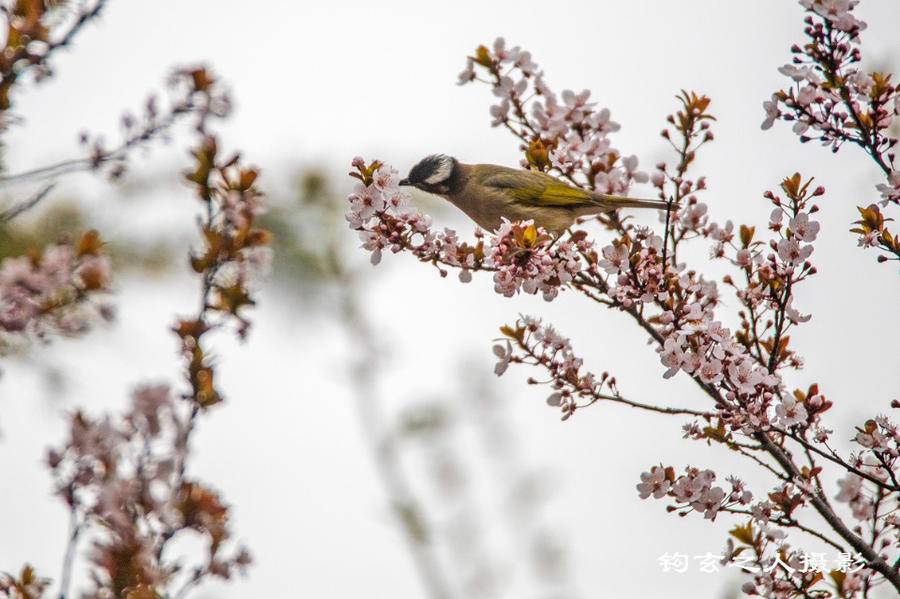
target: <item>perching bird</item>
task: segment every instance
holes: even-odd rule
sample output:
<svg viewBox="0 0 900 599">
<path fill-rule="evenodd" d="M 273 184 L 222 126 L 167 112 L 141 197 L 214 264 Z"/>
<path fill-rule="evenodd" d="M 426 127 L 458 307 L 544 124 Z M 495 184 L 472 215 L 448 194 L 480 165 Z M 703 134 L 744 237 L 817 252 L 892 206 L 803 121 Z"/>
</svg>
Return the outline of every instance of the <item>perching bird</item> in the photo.
<svg viewBox="0 0 900 599">
<path fill-rule="evenodd" d="M 545 173 L 511 168 L 489 164 L 464 164 L 447 155 L 431 155 L 421 160 L 400 183 L 443 197 L 459 208 L 485 230 L 493 231 L 500 227 L 502 216 L 511 221 L 533 220 L 536 226 L 541 226 L 558 236 L 580 217 L 627 207 L 667 209 L 667 202 L 660 200 L 644 200 L 593 192 L 571 186 Z"/>
</svg>

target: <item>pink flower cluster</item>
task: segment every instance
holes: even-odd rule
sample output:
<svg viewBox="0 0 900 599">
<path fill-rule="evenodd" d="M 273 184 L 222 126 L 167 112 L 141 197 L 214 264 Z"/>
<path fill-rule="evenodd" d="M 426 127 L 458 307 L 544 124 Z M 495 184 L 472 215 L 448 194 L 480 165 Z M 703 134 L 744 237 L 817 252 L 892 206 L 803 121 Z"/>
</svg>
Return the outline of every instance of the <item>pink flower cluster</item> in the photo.
<svg viewBox="0 0 900 599">
<path fill-rule="evenodd" d="M 808 10 L 820 16 L 830 22 L 833 26 L 842 31 L 850 33 L 858 33 L 866 28 L 867 24 L 855 18 L 851 11 L 858 5 L 859 0 L 800 0 L 800 4 Z"/>
<path fill-rule="evenodd" d="M 459 279 L 465 283 L 471 280 L 471 270 L 480 269 L 484 260 L 483 232 L 476 230 L 477 243 L 473 246 L 459 240 L 456 232 L 449 229 L 439 232 L 432 230 L 430 218 L 409 205 L 410 195 L 398 187 L 399 177 L 396 170 L 377 161 L 367 165 L 362 158 L 355 158 L 352 164 L 356 171 L 350 174 L 360 181 L 348 197 L 349 207 L 346 217 L 349 227 L 359 232 L 363 248 L 372 253 L 370 259 L 373 265 L 380 263 L 383 249 L 389 249 L 394 253 L 409 251 L 422 261 L 461 268 Z M 447 273 L 441 268 L 442 276 Z"/>
<path fill-rule="evenodd" d="M 725 227 L 711 227 L 708 234 L 718 241 L 717 254 L 729 260 L 744 271 L 746 284 L 734 287 L 744 308 L 740 338 L 749 339 L 759 334 L 754 323 L 774 318 L 780 332 L 771 338 L 771 344 L 782 343 L 789 328 L 810 320 L 808 315 L 801 314 L 793 304 L 793 289 L 807 277 L 815 273 L 815 267 L 808 261 L 821 225 L 809 217 L 819 209 L 810 201 L 824 193 L 823 187 L 811 188 L 811 180 L 804 183 L 797 173 L 782 183 L 787 199 L 769 192 L 764 195 L 775 205 L 768 227 L 778 235 L 767 243 L 754 240 L 755 228 L 741 226 L 738 236 L 733 234 L 730 221 Z M 708 342 L 714 342 L 714 361 L 700 362 L 698 372 L 703 383 L 721 385 L 727 399 L 738 402 L 749 418 L 733 424 L 753 430 L 770 422 L 784 429 L 799 426 L 803 428 L 815 423 L 819 414 L 831 406 L 816 392 L 799 398 L 782 394 L 778 370 L 784 366 L 801 368 L 802 359 L 785 347 L 770 350 L 766 356 L 757 345 L 755 355 L 745 343 L 737 343 L 728 330 L 720 331 L 721 325 L 707 320 L 712 326 L 703 339 L 695 337 L 705 327 L 693 325 L 686 332 L 694 336 L 690 346 L 713 349 Z M 769 403 L 775 394 L 782 398 L 772 411 Z M 674 343 L 671 348 L 676 359 L 681 345 Z M 673 325 L 679 322 L 676 310 L 671 317 Z M 700 308 L 687 307 L 697 313 Z M 680 281 L 678 286 L 683 289 L 685 283 Z"/>
<path fill-rule="evenodd" d="M 863 490 L 863 479 L 857 475 L 849 472 L 845 477 L 837 482 L 840 491 L 835 497 L 835 501 L 846 503 L 850 506 L 854 518 L 858 520 L 865 521 L 872 517 L 874 510 L 874 503 L 871 498 L 866 495 Z"/>
<path fill-rule="evenodd" d="M 810 13 L 805 22 L 806 44 L 792 46 L 793 63 L 782 67 L 778 70 L 794 82 L 789 89 L 777 91 L 764 105 L 766 116 L 761 128 L 768 129 L 778 119 L 794 122 L 793 129 L 803 142 L 816 139 L 836 152 L 846 142 L 864 149 L 882 171 L 886 180 L 876 186 L 883 208 L 889 204 L 900 205 L 900 171 L 894 167 L 895 148 L 898 141 L 892 128 L 900 114 L 900 86 L 892 82 L 890 74 L 863 71 L 860 67 L 861 57 L 859 34 L 867 25 L 851 14 L 858 2 L 854 0 L 801 0 L 801 4 Z M 852 230 L 860 235 L 860 247 L 879 247 L 888 252 L 878 260 L 900 259 L 900 241 L 884 227 L 884 222 L 865 223 L 879 218 L 876 214 L 864 215 L 864 226 Z"/>
<path fill-rule="evenodd" d="M 703 513 L 705 519 L 714 520 L 720 510 L 739 505 L 748 505 L 752 500 L 752 494 L 740 479 L 733 477 L 727 478 L 732 488 L 728 491 L 719 486 L 714 486 L 716 475 L 712 470 L 701 470 L 690 466 L 685 469 L 685 474 L 677 477 L 671 467 L 653 466 L 649 472 L 642 473 L 640 477 L 641 481 L 636 487 L 642 499 L 670 497 L 676 502 L 672 509 L 679 511 L 683 515 L 692 511 Z"/>
<path fill-rule="evenodd" d="M 639 302 L 651 303 L 656 300 L 665 301 L 669 296 L 661 259 L 662 245 L 663 240 L 648 229 L 636 229 L 633 236 L 624 236 L 601 249 L 601 258 L 596 265 L 610 275 L 615 275 L 615 279 L 610 283 L 608 293 L 619 305 L 629 308 Z"/>
<path fill-rule="evenodd" d="M 517 320 L 514 326 L 501 328 L 507 338 L 504 343 L 495 344 L 493 351 L 498 360 L 493 371 L 499 376 L 505 373 L 510 363 L 523 363 L 540 366 L 548 371 L 553 392 L 547 397 L 547 404 L 562 411 L 562 420 L 566 420 L 577 410 L 600 400 L 619 397 L 615 379 L 605 372 L 598 378 L 593 373 L 582 371 L 583 360 L 574 354 L 570 340 L 560 334 L 550 325 L 544 325 L 539 318 L 524 316 Z M 529 379 L 530 384 L 539 384 L 535 380 Z M 515 349 L 509 340 L 515 340 Z"/>
<path fill-rule="evenodd" d="M 0 350 L 28 336 L 42 338 L 49 333 L 72 335 L 84 333 L 98 317 L 111 318 L 111 307 L 97 301 L 110 287 L 110 261 L 100 250 L 99 245 L 89 241 L 77 247 L 66 243 L 49 246 L 40 254 L 7 258 L 0 264 Z M 85 240 L 96 240 L 96 233 L 85 235 Z"/>
<path fill-rule="evenodd" d="M 680 371 L 698 375 L 705 384 L 716 385 L 728 380 L 740 394 L 754 394 L 764 382 L 773 383 L 748 360 L 743 346 L 735 342 L 730 331 L 715 319 L 715 309 L 719 302 L 719 289 L 714 281 L 707 281 L 692 271 L 677 276 L 663 275 L 660 256 L 662 241 L 659 237 L 646 231 L 638 230 L 633 240 L 627 236 L 601 249 L 603 258 L 598 264 L 603 270 L 617 277 L 609 286 L 609 295 L 626 308 L 645 303 L 655 303 L 664 309 L 658 318 L 663 339 L 662 345 L 657 348 L 662 364 L 668 368 L 663 377 L 670 378 Z"/>
<path fill-rule="evenodd" d="M 809 553 L 798 551 L 787 542 L 782 529 L 766 526 L 754 527 L 750 523 L 732 529 L 722 561 L 752 574 L 752 579 L 741 586 L 742 592 L 747 595 L 778 599 L 795 599 L 799 597 L 830 597 L 832 592 L 817 587 L 827 572 L 843 598 L 854 598 L 871 586 L 872 571 L 866 569 L 866 560 L 857 553 L 841 552 L 833 562 L 833 568 L 829 564 L 824 553 Z M 735 545 L 734 538 L 740 540 L 740 545 Z"/>
<path fill-rule="evenodd" d="M 609 285 L 608 295 L 625 308 L 642 304 L 654 304 L 662 310 L 657 317 L 662 343 L 657 349 L 668 378 L 683 370 L 703 383 L 720 389 L 728 404 L 718 406 L 731 426 L 742 431 L 764 430 L 773 424 L 784 429 L 809 426 L 815 419 L 808 402 L 800 402 L 791 396 L 782 396 L 781 377 L 758 359 L 716 318 L 715 310 L 719 303 L 719 287 L 691 270 L 674 275 L 662 272 L 660 253 L 662 240 L 648 231 L 636 229 L 633 237 L 624 237 L 603 248 L 598 266 L 615 278 Z M 796 198 L 787 203 L 773 194 L 767 194 L 776 206 L 769 225 L 780 237 L 770 242 L 768 255 L 762 242 L 752 242 L 753 230 L 742 226 L 740 246 L 736 243 L 734 228 L 730 221 L 723 226 L 708 222 L 704 204 L 693 201 L 679 211 L 677 236 L 691 232 L 710 237 L 717 242 L 712 255 L 726 257 L 746 271 L 750 284 L 738 289 L 738 297 L 755 315 L 764 311 L 783 310 L 788 321 L 783 328 L 809 320 L 792 305 L 793 296 L 787 292 L 780 296 L 771 296 L 771 281 L 798 282 L 814 270 L 808 259 L 820 227 L 810 216 L 817 208 L 808 204 L 809 199 L 825 192 L 820 188 L 807 193 L 808 183 L 801 189 L 799 176 L 789 179 Z M 789 362 L 797 368 L 800 364 L 799 357 L 793 356 Z M 781 285 L 778 289 L 788 289 L 790 285 Z"/>
<path fill-rule="evenodd" d="M 772 422 L 788 428 L 798 424 L 806 426 L 805 415 L 801 407 L 779 405 L 773 408 L 773 402 L 778 394 L 781 383 L 780 377 L 771 373 L 751 359 L 744 347 L 733 339 L 731 331 L 703 310 L 700 303 L 693 302 L 688 309 L 694 311 L 680 315 L 678 328 L 672 327 L 663 344 L 659 349 L 661 363 L 669 368 L 663 376 L 669 378 L 680 370 L 696 376 L 704 384 L 720 388 L 730 404 L 718 406 L 731 427 L 746 432 L 764 429 Z"/>
<path fill-rule="evenodd" d="M 532 156 L 522 164 L 544 168 L 552 167 L 569 178 L 581 177 L 583 183 L 594 189 L 608 193 L 625 194 L 633 182 L 647 182 L 647 174 L 638 170 L 638 158 L 632 155 L 623 159 L 621 153 L 612 147 L 608 135 L 621 127 L 611 119 L 610 111 L 589 101 L 590 93 L 587 89 L 579 93 L 565 89 L 559 97 L 546 84 L 530 54 L 515 47 L 507 50 L 504 38 L 498 38 L 491 49 L 481 45 L 458 78 L 461 85 L 479 79 L 477 68 L 482 67 L 490 79 L 483 80 L 492 86 L 494 95 L 501 100 L 490 108 L 493 126 L 506 126 L 524 141 L 537 146 L 547 153 Z"/>
<path fill-rule="evenodd" d="M 882 201 L 879 203 L 884 207 L 890 203 L 900 204 L 900 170 L 892 170 L 888 175 L 886 183 L 879 184 L 875 187 L 881 193 Z M 898 95 L 897 112 L 900 115 L 900 95 Z"/>
<path fill-rule="evenodd" d="M 860 142 L 859 135 L 868 135 L 867 129 L 884 131 L 898 113 L 900 91 L 881 73 L 866 73 L 860 70 L 859 34 L 867 26 L 851 13 L 857 2 L 849 0 L 799 0 L 811 15 L 807 17 L 805 31 L 810 43 L 791 48 L 794 55 L 792 63 L 779 68 L 779 72 L 792 80 L 794 84 L 789 90 L 776 92 L 770 100 L 763 105 L 767 116 L 761 127 L 766 130 L 778 119 L 794 122 L 793 130 L 805 141 L 815 138 L 836 150 L 845 141 Z M 883 151 L 889 148 L 888 139 L 882 139 L 877 143 Z M 840 81 L 840 87 L 836 88 L 829 82 Z M 815 131 L 815 135 L 808 135 L 809 130 Z"/>
<path fill-rule="evenodd" d="M 175 403 L 167 386 L 147 386 L 135 390 L 130 410 L 120 418 L 94 419 L 79 411 L 71 417 L 69 438 L 63 446 L 49 451 L 47 461 L 53 473 L 57 493 L 69 507 L 80 532 L 89 526 L 97 533 L 89 556 L 93 589 L 86 597 L 120 597 L 139 584 L 158 589 L 172 588 L 184 564 L 162 549 L 178 532 L 191 530 L 206 537 L 208 546 L 206 563 L 198 564 L 196 571 L 202 577 L 228 578 L 250 564 L 250 556 L 242 546 L 227 554 L 224 548 L 231 535 L 227 508 L 215 493 L 197 482 L 185 478 L 184 463 L 191 420 L 186 404 Z"/>
<path fill-rule="evenodd" d="M 862 428 L 858 428 L 855 442 L 872 453 L 880 456 L 888 462 L 892 462 L 900 457 L 900 428 L 886 416 L 882 415 L 873 419 L 867 420 Z"/>
<path fill-rule="evenodd" d="M 774 251 L 767 255 L 765 260 L 758 263 L 757 268 L 767 269 L 763 276 L 770 279 L 775 277 L 790 278 L 812 269 L 808 261 L 814 249 L 812 243 L 817 237 L 820 227 L 820 223 L 809 219 L 812 212 L 819 209 L 813 205 L 808 212 L 805 206 L 784 206 L 779 200 L 770 216 L 769 228 L 779 234 L 780 239 L 771 241 L 770 248 Z M 824 189 L 819 188 L 813 193 L 817 195 L 824 193 Z M 756 254 L 755 258 L 759 259 L 762 254 Z M 785 216 L 787 219 L 786 227 L 784 227 Z"/>
<path fill-rule="evenodd" d="M 866 421 L 861 427 L 857 427 L 857 433 L 854 440 L 862 449 L 854 454 L 851 462 L 858 472 L 867 474 L 875 480 L 897 484 L 891 477 L 896 475 L 897 468 L 900 463 L 900 427 L 885 415 L 880 415 Z M 849 504 L 855 517 L 865 521 L 874 511 L 873 500 L 864 490 L 864 483 L 869 484 L 857 473 L 849 473 L 839 484 L 842 492 L 835 499 Z M 900 520 L 895 520 L 895 524 L 900 531 Z"/>
<path fill-rule="evenodd" d="M 520 71 L 524 76 L 529 77 L 539 75 L 536 64 L 531 59 L 531 52 L 522 50 L 518 45 L 512 48 L 506 48 L 505 38 L 499 37 L 493 43 L 493 57 L 500 65 L 511 65 Z M 477 76 L 475 69 L 476 60 L 483 61 L 482 56 L 468 57 L 466 63 L 466 68 L 458 75 L 458 84 L 463 85 L 475 80 Z M 515 87 L 510 77 L 502 83 L 510 87 Z M 489 50 L 485 46 L 484 51 L 490 57 Z"/>
<path fill-rule="evenodd" d="M 491 241 L 487 264 L 496 269 L 494 275 L 495 291 L 507 297 L 511 297 L 520 291 L 531 294 L 541 292 L 545 300 L 550 301 L 557 296 L 562 286 L 572 281 L 582 269 L 583 265 L 580 253 L 589 251 L 592 244 L 584 236 L 559 242 L 529 221 L 512 223 L 505 219 Z"/>
</svg>

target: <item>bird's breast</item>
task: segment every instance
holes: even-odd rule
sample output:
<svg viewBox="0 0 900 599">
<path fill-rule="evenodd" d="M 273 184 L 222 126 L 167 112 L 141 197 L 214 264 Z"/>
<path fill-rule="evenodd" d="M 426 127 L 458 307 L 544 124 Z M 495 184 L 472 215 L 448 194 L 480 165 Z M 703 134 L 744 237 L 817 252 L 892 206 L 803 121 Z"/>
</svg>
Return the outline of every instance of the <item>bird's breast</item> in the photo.
<svg viewBox="0 0 900 599">
<path fill-rule="evenodd" d="M 509 208 L 505 206 L 505 199 L 501 195 L 486 189 L 475 189 L 465 188 L 458 193 L 445 196 L 447 200 L 456 206 L 481 227 L 489 231 L 493 231 L 500 227 L 503 216 L 511 220 L 516 220 L 515 215 L 510 214 Z"/>
<path fill-rule="evenodd" d="M 536 226 L 542 227 L 549 232 L 558 235 L 570 227 L 577 215 L 572 211 L 563 209 L 543 208 L 518 204 L 509 201 L 502 193 L 490 190 L 484 189 L 477 193 L 458 194 L 444 197 L 456 206 L 481 227 L 488 231 L 496 231 L 501 225 L 503 218 L 512 221 L 533 221 Z"/>
</svg>

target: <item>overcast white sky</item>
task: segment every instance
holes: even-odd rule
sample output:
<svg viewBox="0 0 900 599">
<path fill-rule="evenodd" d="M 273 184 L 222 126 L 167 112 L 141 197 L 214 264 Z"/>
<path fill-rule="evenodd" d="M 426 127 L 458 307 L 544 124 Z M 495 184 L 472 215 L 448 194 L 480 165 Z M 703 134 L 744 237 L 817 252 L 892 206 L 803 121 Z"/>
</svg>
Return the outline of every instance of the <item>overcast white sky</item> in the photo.
<svg viewBox="0 0 900 599">
<path fill-rule="evenodd" d="M 57 60 L 58 77 L 18 100 L 26 125 L 8 135 L 10 171 L 74 155 L 78 131 L 114 131 L 121 108 L 136 108 L 174 64 L 205 60 L 231 84 L 237 111 L 224 129 L 226 142 L 271 173 L 300 164 L 314 164 L 342 174 L 355 154 L 385 160 L 404 170 L 425 153 L 446 152 L 466 161 L 514 164 L 518 146 L 504 131 L 489 128 L 487 88 L 454 85 L 468 52 L 499 35 L 531 51 L 554 88 L 588 88 L 622 126 L 613 143 L 648 166 L 667 155 L 659 131 L 679 89 L 693 89 L 712 96 L 717 141 L 704 152 L 696 167 L 710 178 L 707 200 L 716 219 L 761 224 L 770 212 L 760 195 L 797 169 L 827 187 L 816 254 L 821 273 L 800 292 L 797 305 L 815 317 L 794 336 L 809 365 L 796 386 L 818 381 L 836 405 L 834 425 L 842 439 L 856 420 L 886 408 L 900 384 L 900 360 L 889 344 L 900 332 L 895 315 L 899 291 L 896 267 L 876 266 L 873 255 L 857 251 L 848 227 L 857 205 L 872 201 L 876 167 L 850 147 L 837 156 L 815 146 L 802 147 L 782 123 L 763 133 L 761 103 L 784 82 L 777 72 L 802 34 L 801 10 L 795 2 L 638 1 L 622 2 L 258 2 L 161 0 L 154 2 L 112 1 L 101 22 L 84 30 L 75 47 Z M 391 517 L 363 444 L 342 370 L 345 347 L 334 326 L 307 314 L 299 302 L 274 292 L 262 298 L 249 346 L 218 349 L 229 404 L 204 423 L 196 442 L 195 472 L 218 487 L 234 506 L 235 527 L 258 559 L 249 579 L 222 589 L 218 596 L 419 597 L 423 592 Z M 634 489 L 639 473 L 655 462 L 728 467 L 734 463 L 706 447 L 681 441 L 679 424 L 600 405 L 563 424 L 543 403 L 544 392 L 524 385 L 528 372 L 513 370 L 496 385 L 515 407 L 515 422 L 530 464 L 550 470 L 556 487 L 549 512 L 570 552 L 574 583 L 582 597 L 653 598 L 720 597 L 732 579 L 721 575 L 660 573 L 655 558 L 666 550 L 697 555 L 721 550 L 727 526 L 667 516 L 661 503 L 640 502 Z M 465 287 L 403 257 L 389 257 L 374 273 L 366 302 L 392 359 L 381 390 L 395 405 L 438 390 L 460 390 L 459 356 L 490 375 L 490 343 L 498 326 L 524 312 L 544 315 L 572 339 L 589 367 L 615 373 L 625 394 L 648 402 L 661 397 L 699 408 L 702 400 L 685 380 L 662 381 L 657 358 L 623 316 L 599 311 L 569 292 L 550 305 L 531 297 L 501 298 L 485 276 Z M 35 469 L 45 447 L 61 438 L 61 411 L 72 406 L 120 406 L 134 382 L 177 378 L 179 366 L 167 328 L 174 310 L 193 304 L 193 288 L 185 277 L 147 282 L 121 281 L 120 324 L 82 344 L 59 343 L 42 354 L 68 373 L 72 382 L 64 398 L 50 404 L 34 370 L 19 363 L 7 368 L 0 383 L 0 572 L 32 560 L 41 572 L 55 577 L 63 544 L 64 509 L 49 499 L 49 480 Z M 868 58 L 900 65 L 900 4 L 886 0 L 864 0 L 858 14 L 870 24 L 864 36 Z M 183 158 L 179 145 L 155 151 L 141 168 L 151 169 Z M 78 177 L 87 199 L 98 205 L 115 189 Z M 185 191 L 180 198 L 160 197 L 161 210 L 170 211 L 190 198 Z M 438 222 L 468 229 L 459 215 L 447 212 Z"/>
</svg>

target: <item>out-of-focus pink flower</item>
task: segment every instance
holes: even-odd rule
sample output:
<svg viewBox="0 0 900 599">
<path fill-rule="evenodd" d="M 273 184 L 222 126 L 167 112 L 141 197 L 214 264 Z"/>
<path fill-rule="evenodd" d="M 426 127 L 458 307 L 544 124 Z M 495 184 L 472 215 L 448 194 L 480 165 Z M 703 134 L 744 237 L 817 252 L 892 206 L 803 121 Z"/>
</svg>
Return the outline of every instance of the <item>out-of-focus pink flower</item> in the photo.
<svg viewBox="0 0 900 599">
<path fill-rule="evenodd" d="M 83 237 L 78 252 L 69 244 L 48 245 L 38 256 L 5 258 L 0 265 L 0 355 L 4 350 L 4 346 L 33 337 L 40 339 L 50 334 L 74 335 L 86 332 L 94 321 L 103 319 L 110 311 L 97 301 L 109 290 L 111 283 L 111 266 L 108 257 L 101 253 L 102 244 L 95 232 L 88 232 Z"/>
<path fill-rule="evenodd" d="M 467 60 L 465 69 L 459 73 L 458 78 L 458 85 L 463 85 L 472 81 L 477 77 L 474 70 L 474 62 L 471 58 L 467 59 Z"/>
<path fill-rule="evenodd" d="M 850 504 L 854 517 L 859 520 L 865 520 L 872 516 L 873 508 L 872 500 L 863 493 L 863 479 L 854 473 L 849 473 L 842 479 L 838 480 L 839 493 L 835 496 L 835 500 L 841 502 Z"/>
<path fill-rule="evenodd" d="M 493 347 L 493 352 L 498 359 L 493 372 L 498 376 L 502 376 L 508 368 L 513 353 L 511 345 L 509 341 L 506 341 L 505 346 L 500 344 L 495 344 Z"/>
<path fill-rule="evenodd" d="M 886 183 L 878 184 L 876 187 L 880 193 L 882 198 L 881 206 L 885 206 L 890 202 L 900 203 L 900 170 L 892 170 L 889 175 Z M 900 107 L 900 94 L 898 94 L 898 107 Z"/>
<path fill-rule="evenodd" d="M 858 5 L 858 0 L 799 0 L 801 5 L 805 8 L 823 17 L 832 23 L 839 29 L 849 32 L 854 30 L 859 31 L 864 30 L 868 25 L 864 22 L 858 19 L 850 12 Z"/>
<path fill-rule="evenodd" d="M 821 81 L 821 79 L 811 66 L 805 65 L 799 67 L 795 65 L 788 64 L 778 68 L 778 71 L 782 74 L 791 78 L 796 82 L 807 81 L 811 83 L 817 83 Z"/>
<path fill-rule="evenodd" d="M 777 94 L 773 94 L 771 99 L 763 103 L 763 107 L 766 117 L 761 125 L 761 129 L 766 130 L 770 129 L 776 120 L 781 116 L 781 112 L 778 106 L 779 100 Z"/>
</svg>

